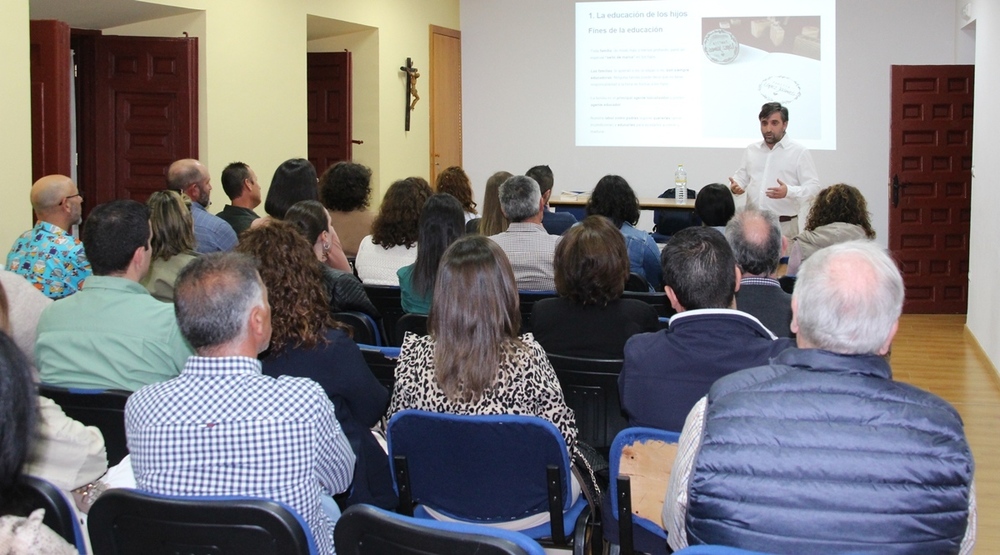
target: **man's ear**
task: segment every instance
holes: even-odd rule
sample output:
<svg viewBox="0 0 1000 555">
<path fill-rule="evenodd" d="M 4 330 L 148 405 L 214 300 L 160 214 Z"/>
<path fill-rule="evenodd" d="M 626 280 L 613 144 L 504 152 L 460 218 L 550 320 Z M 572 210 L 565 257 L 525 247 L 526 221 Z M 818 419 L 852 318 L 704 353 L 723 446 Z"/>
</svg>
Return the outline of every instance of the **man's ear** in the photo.
<svg viewBox="0 0 1000 555">
<path fill-rule="evenodd" d="M 550 189 L 543 193 L 542 194 L 542 198 L 545 204 L 547 204 L 551 197 L 553 189 Z"/>
<path fill-rule="evenodd" d="M 250 318 L 249 324 L 253 335 L 260 337 L 265 333 L 266 327 L 266 312 L 263 306 L 258 305 L 251 310 L 249 318 Z"/>
<path fill-rule="evenodd" d="M 742 272 L 737 264 L 735 267 L 735 287 L 734 292 L 738 292 L 740 288 L 742 276 Z"/>
<path fill-rule="evenodd" d="M 672 307 L 673 307 L 676 312 L 682 312 L 686 309 L 678 302 L 676 294 L 673 289 L 669 286 L 664 286 L 664 290 Z"/>
<path fill-rule="evenodd" d="M 896 334 L 898 330 L 898 319 L 893 325 L 884 344 L 883 344 L 878 353 L 879 355 L 883 356 L 887 355 L 890 351 L 893 339 Z"/>
<path fill-rule="evenodd" d="M 793 294 L 791 301 L 791 308 L 792 316 L 790 324 L 790 330 L 793 334 L 798 335 L 799 331 L 799 327 L 797 321 L 797 299 Z"/>
<path fill-rule="evenodd" d="M 789 254 L 789 242 L 786 236 L 782 235 L 781 240 L 781 249 L 780 256 L 785 256 Z"/>
</svg>

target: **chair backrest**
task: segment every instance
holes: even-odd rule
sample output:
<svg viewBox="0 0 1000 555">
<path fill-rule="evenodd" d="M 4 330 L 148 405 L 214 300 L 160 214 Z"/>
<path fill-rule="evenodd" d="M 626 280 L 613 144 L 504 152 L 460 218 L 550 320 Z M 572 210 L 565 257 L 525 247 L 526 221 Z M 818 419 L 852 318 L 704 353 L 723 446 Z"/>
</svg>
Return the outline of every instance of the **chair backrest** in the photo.
<svg viewBox="0 0 1000 555">
<path fill-rule="evenodd" d="M 533 291 L 519 290 L 519 301 L 521 316 L 521 333 L 526 333 L 531 331 L 531 317 L 533 306 L 537 301 L 545 299 L 555 298 L 559 295 L 554 291 Z"/>
<path fill-rule="evenodd" d="M 662 235 L 670 236 L 684 228 L 701 225 L 701 220 L 693 210 L 681 209 L 655 209 L 653 214 L 654 224 L 654 231 Z M 676 198 L 676 191 L 674 187 L 670 187 L 657 197 L 660 198 Z M 687 188 L 687 198 L 692 199 L 696 198 L 696 193 L 693 189 Z"/>
<path fill-rule="evenodd" d="M 545 551 L 537 542 L 520 533 L 490 527 L 409 517 L 383 510 L 370 505 L 359 504 L 349 507 L 338 520 L 335 530 L 335 542 L 338 555 L 424 555 L 430 553 L 447 553 L 451 555 L 544 555 Z"/>
<path fill-rule="evenodd" d="M 356 343 L 375 345 L 382 345 L 381 334 L 379 333 L 378 326 L 374 320 L 368 315 L 362 312 L 356 311 L 343 311 L 337 312 L 332 315 L 335 320 L 351 327 L 353 331 L 353 338 Z"/>
<path fill-rule="evenodd" d="M 399 286 L 385 286 L 363 285 L 369 299 L 382 316 L 382 323 L 385 334 L 384 344 L 390 346 L 401 346 L 402 337 L 397 337 L 395 332 L 397 320 L 405 314 L 401 304 L 401 292 Z"/>
<path fill-rule="evenodd" d="M 60 406 L 67 416 L 85 425 L 97 427 L 102 433 L 105 443 L 109 466 L 117 465 L 128 452 L 124 420 L 124 407 L 131 392 L 119 390 L 97 390 L 66 388 L 43 384 L 39 384 L 39 395 L 50 399 Z"/>
<path fill-rule="evenodd" d="M 358 345 L 369 368 L 380 383 L 386 387 L 391 395 L 394 387 L 394 375 L 400 351 L 400 347 L 383 347 L 371 345 L 360 344 Z"/>
<path fill-rule="evenodd" d="M 36 509 L 41 508 L 45 509 L 43 523 L 67 541 L 77 547 L 78 551 L 83 555 L 87 553 L 83 535 L 79 526 L 74 508 L 64 494 L 54 485 L 42 479 L 32 476 L 22 475 L 15 486 L 12 498 L 5 503 L 4 514 L 14 514 L 20 516 L 27 516 Z"/>
<path fill-rule="evenodd" d="M 547 466 L 554 465 L 558 468 L 564 511 L 571 507 L 570 480 L 571 468 L 564 438 L 551 422 L 532 416 L 496 415 L 457 415 L 405 409 L 390 418 L 387 431 L 390 461 L 395 479 L 398 472 L 396 457 L 405 457 L 412 500 L 454 517 L 469 521 L 500 522 L 518 519 L 548 510 Z"/>
<path fill-rule="evenodd" d="M 636 499 L 643 493 L 649 491 L 666 491 L 666 485 L 673 461 L 667 459 L 661 448 L 675 445 L 679 439 L 679 433 L 644 427 L 631 427 L 622 430 L 615 436 L 609 455 L 610 487 L 610 495 L 612 514 L 621 515 L 620 507 L 623 497 L 619 487 L 618 479 L 621 474 L 630 475 L 631 491 L 638 492 Z M 650 532 L 666 540 L 666 533 L 660 523 L 663 499 L 661 495 L 651 498 L 658 501 L 653 509 L 641 510 L 639 514 L 632 514 L 640 503 L 632 504 L 632 495 L 625 495 L 628 505 L 626 511 L 633 522 Z M 650 444 L 650 449 L 642 449 L 643 444 Z"/>
<path fill-rule="evenodd" d="M 768 555 L 768 554 L 755 551 L 751 551 L 739 548 L 715 545 L 699 545 L 695 546 L 691 546 L 675 552 L 674 555 Z"/>
<path fill-rule="evenodd" d="M 409 314 L 405 314 L 397 321 L 395 331 L 397 337 L 402 341 L 407 331 L 420 335 L 427 335 L 428 316 L 419 314 Z"/>
<path fill-rule="evenodd" d="M 656 311 L 658 317 L 665 318 L 669 318 L 676 314 L 676 312 L 671 305 L 664 291 L 650 292 L 639 292 L 627 290 L 623 293 L 622 298 L 639 300 L 651 305 Z"/>
<path fill-rule="evenodd" d="M 560 383 L 567 405 L 574 411 L 579 432 L 578 440 L 588 444 L 603 454 L 607 453 L 616 434 L 629 425 L 621 410 L 618 385 L 618 379 L 623 363 L 621 359 L 591 359 L 550 354 L 548 358 L 552 364 Z"/>
<path fill-rule="evenodd" d="M 127 489 L 111 489 L 102 494 L 90 509 L 88 525 L 94 555 L 122 555 L 140 553 L 151 555 L 252 553 L 262 555 L 316 554 L 316 546 L 311 532 L 300 516 L 284 504 L 270 500 L 240 497 L 183 497 L 163 496 Z"/>
<path fill-rule="evenodd" d="M 625 291 L 646 293 L 650 292 L 650 287 L 648 282 L 645 277 L 635 272 L 631 272 L 625 284 Z"/>
</svg>

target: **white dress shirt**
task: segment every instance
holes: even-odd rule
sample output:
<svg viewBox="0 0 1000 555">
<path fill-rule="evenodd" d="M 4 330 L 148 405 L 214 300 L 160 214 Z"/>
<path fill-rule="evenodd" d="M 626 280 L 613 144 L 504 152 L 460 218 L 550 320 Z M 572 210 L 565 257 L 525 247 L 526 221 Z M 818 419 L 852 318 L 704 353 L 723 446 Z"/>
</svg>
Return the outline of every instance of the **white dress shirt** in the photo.
<svg viewBox="0 0 1000 555">
<path fill-rule="evenodd" d="M 749 145 L 745 150 L 739 168 L 732 177 L 745 192 L 748 207 L 770 210 L 780 216 L 797 216 L 801 205 L 806 203 L 820 191 L 820 183 L 817 172 L 809 151 L 802 145 L 789 139 L 786 135 L 770 149 L 763 140 Z M 780 199 L 774 199 L 766 197 L 766 189 L 778 186 L 778 178 L 788 186 L 787 197 Z"/>
</svg>

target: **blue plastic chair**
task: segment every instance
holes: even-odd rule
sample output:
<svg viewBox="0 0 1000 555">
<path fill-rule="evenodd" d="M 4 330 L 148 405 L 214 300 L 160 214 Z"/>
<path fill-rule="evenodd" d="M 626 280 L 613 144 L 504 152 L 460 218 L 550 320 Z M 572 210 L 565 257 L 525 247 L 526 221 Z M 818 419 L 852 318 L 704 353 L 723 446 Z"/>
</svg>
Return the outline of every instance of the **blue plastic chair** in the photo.
<svg viewBox="0 0 1000 555">
<path fill-rule="evenodd" d="M 388 423 L 388 447 L 395 483 L 400 499 L 400 512 L 407 514 L 416 503 L 414 515 L 420 518 L 431 518 L 428 508 L 460 521 L 477 524 L 490 524 L 513 521 L 544 512 L 549 512 L 549 522 L 518 531 L 536 540 L 549 538 L 555 546 L 572 545 L 575 553 L 583 553 L 585 532 L 592 511 L 583 495 L 574 501 L 571 497 L 571 466 L 564 439 L 554 425 L 539 417 L 507 415 L 473 416 L 445 414 L 406 409 L 394 415 Z"/>
<path fill-rule="evenodd" d="M 58 404 L 67 416 L 85 425 L 97 427 L 104 438 L 109 467 L 118 464 L 128 453 L 124 419 L 124 407 L 131 392 L 122 390 L 113 390 L 69 388 L 39 383 L 38 389 L 39 395 L 48 398 Z"/>
<path fill-rule="evenodd" d="M 277 501 L 245 497 L 203 497 L 158 495 L 131 489 L 111 489 L 102 494 L 93 505 L 88 516 L 88 527 L 94 555 L 125 555 L 139 553 L 150 555 L 172 555 L 178 553 L 252 553 L 262 555 L 315 555 L 317 548 L 312 533 L 305 521 L 291 507 Z"/>
<path fill-rule="evenodd" d="M 74 545 L 81 555 L 87 555 L 86 544 L 78 522 L 76 513 L 71 501 L 52 483 L 37 477 L 26 475 L 20 476 L 6 508 L 18 516 L 27 516 L 36 509 L 41 508 L 45 509 L 43 524 L 55 532 L 68 542 Z"/>
<path fill-rule="evenodd" d="M 360 504 L 348 508 L 337 523 L 335 531 L 335 542 L 338 555 L 423 555 L 429 553 L 447 553 L 451 555 L 544 555 L 545 551 L 537 542 L 520 533 L 479 525 L 420 519 L 397 514 L 370 505 Z"/>
<path fill-rule="evenodd" d="M 666 540 L 667 534 L 659 522 L 659 515 L 655 515 L 657 521 L 653 521 L 633 514 L 631 500 L 631 484 L 628 476 L 622 476 L 620 470 L 623 451 L 629 446 L 653 440 L 657 440 L 666 443 L 678 443 L 679 433 L 644 427 L 630 427 L 619 432 L 612 443 L 609 458 L 610 484 L 608 497 L 604 501 L 605 506 L 602 514 L 604 521 L 603 531 L 605 539 L 610 543 L 621 547 L 621 553 L 630 554 L 635 550 L 655 554 L 668 554 Z M 664 462 L 664 473 L 669 472 L 671 463 Z"/>
</svg>

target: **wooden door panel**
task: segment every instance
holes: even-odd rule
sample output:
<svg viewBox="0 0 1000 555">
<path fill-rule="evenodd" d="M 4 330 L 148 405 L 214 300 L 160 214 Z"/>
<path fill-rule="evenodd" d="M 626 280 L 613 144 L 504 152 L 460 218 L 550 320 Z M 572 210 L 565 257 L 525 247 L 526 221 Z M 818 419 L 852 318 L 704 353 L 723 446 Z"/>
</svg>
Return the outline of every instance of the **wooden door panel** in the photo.
<svg viewBox="0 0 1000 555">
<path fill-rule="evenodd" d="M 911 313 L 965 313 L 967 304 L 972 150 L 973 66 L 893 66 L 892 71 L 892 114 L 890 172 L 900 185 L 896 192 L 890 185 L 889 247 L 900 266 L 906 287 L 905 311 Z"/>
<path fill-rule="evenodd" d="M 430 135 L 431 147 L 430 179 L 433 184 L 438 174 L 449 166 L 462 166 L 462 132 L 461 55 L 461 36 L 459 31 L 432 26 L 430 50 L 431 57 L 430 74 Z"/>
<path fill-rule="evenodd" d="M 32 123 L 32 175 L 33 181 L 50 174 L 73 175 L 73 154 L 71 145 L 72 127 L 70 119 L 71 98 L 70 93 L 71 66 L 70 29 L 66 23 L 53 20 L 32 20 L 30 24 L 31 119 Z"/>
<path fill-rule="evenodd" d="M 144 202 L 152 192 L 164 189 L 167 166 L 179 158 L 197 158 L 197 38 L 106 37 L 102 35 L 95 40 L 95 109 L 98 147 L 97 152 L 97 203 L 120 198 L 129 198 Z"/>
<path fill-rule="evenodd" d="M 337 162 L 352 159 L 352 106 L 351 83 L 351 52 L 330 52 L 328 53 L 309 53 L 307 57 L 308 121 L 307 125 L 308 139 L 308 157 L 319 174 L 329 166 Z"/>
</svg>

